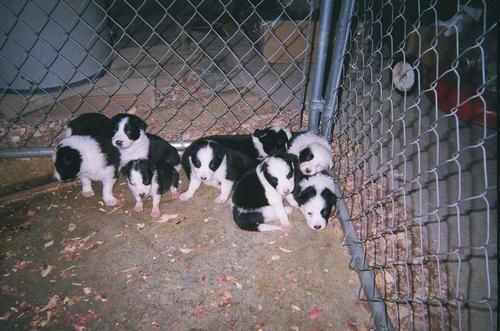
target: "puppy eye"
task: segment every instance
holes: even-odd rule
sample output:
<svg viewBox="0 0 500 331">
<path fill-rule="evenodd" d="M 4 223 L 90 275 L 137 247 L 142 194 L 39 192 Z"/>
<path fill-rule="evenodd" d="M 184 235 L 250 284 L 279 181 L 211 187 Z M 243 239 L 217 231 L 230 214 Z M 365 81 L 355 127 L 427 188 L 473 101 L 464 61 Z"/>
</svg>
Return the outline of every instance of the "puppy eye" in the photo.
<svg viewBox="0 0 500 331">
<path fill-rule="evenodd" d="M 287 176 L 287 180 L 288 179 L 292 178 L 293 174 L 293 171 L 291 171 L 287 174 L 286 178 Z"/>
<path fill-rule="evenodd" d="M 215 161 L 213 159 L 209 164 L 209 168 L 214 171 L 216 170 L 217 166 Z"/>
<path fill-rule="evenodd" d="M 307 212 L 308 217 L 309 216 L 312 216 L 314 214 L 311 212 Z"/>
</svg>

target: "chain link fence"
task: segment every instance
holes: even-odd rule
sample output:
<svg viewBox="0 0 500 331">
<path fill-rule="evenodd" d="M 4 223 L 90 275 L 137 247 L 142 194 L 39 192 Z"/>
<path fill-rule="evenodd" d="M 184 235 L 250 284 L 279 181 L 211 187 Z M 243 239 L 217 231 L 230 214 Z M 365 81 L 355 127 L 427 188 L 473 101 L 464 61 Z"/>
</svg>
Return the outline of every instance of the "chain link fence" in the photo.
<svg viewBox="0 0 500 331">
<path fill-rule="evenodd" d="M 337 91 L 340 107 L 334 118 L 333 144 L 335 149 L 335 173 L 339 180 L 350 215 L 350 220 L 364 249 L 366 265 L 364 271 L 373 274 L 373 285 L 380 293 L 378 301 L 384 304 L 392 326 L 398 329 L 497 330 L 497 142 L 498 136 L 496 115 L 497 89 L 497 22 L 498 8 L 493 1 L 420 1 L 357 1 L 351 21 L 350 42 L 344 55 L 343 79 Z M 360 291 L 362 299 L 368 300 L 365 292 Z"/>
<path fill-rule="evenodd" d="M 110 116 L 120 112 L 134 113 L 147 120 L 150 132 L 158 134 L 172 142 L 187 140 L 210 134 L 247 133 L 258 127 L 277 124 L 295 129 L 302 128 L 307 73 L 313 32 L 314 3 L 310 1 L 204 0 L 177 1 L 101 0 L 27 0 L 23 1 L 1 1 L 0 9 L 0 149 L 51 147 L 59 140 L 65 124 L 75 116 L 84 112 L 100 112 Z"/>
</svg>

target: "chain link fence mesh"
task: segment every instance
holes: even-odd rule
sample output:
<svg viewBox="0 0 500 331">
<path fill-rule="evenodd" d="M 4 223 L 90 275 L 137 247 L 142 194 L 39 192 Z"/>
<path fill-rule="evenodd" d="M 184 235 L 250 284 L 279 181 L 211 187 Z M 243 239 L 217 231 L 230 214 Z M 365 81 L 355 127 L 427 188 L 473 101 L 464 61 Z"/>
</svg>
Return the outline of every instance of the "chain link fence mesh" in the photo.
<svg viewBox="0 0 500 331">
<path fill-rule="evenodd" d="M 422 330 L 434 329 L 497 330 L 497 124 L 496 120 L 497 76 L 497 9 L 492 1 L 434 1 L 420 0 L 411 2 L 391 1 L 358 1 L 351 22 L 351 41 L 345 56 L 344 77 L 340 87 L 340 109 L 334 130 L 335 172 L 340 181 L 353 224 L 364 248 L 367 262 L 394 328 Z"/>
<path fill-rule="evenodd" d="M 0 7 L 0 148 L 51 147 L 59 140 L 64 126 L 72 117 L 84 112 L 100 112 L 110 116 L 120 112 L 130 112 L 147 119 L 150 131 L 174 142 L 218 133 L 251 132 L 256 128 L 276 124 L 296 129 L 302 128 L 306 82 L 313 30 L 314 4 L 310 1 L 203 0 L 176 1 L 102 0 L 75 1 L 71 0 L 1 1 Z"/>
</svg>

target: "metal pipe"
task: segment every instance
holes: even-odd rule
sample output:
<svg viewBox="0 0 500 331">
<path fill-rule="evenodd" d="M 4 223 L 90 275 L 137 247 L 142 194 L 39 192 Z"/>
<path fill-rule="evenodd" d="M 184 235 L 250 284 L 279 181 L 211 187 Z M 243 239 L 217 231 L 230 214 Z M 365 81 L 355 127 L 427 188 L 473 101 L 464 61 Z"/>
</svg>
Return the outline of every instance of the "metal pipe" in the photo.
<svg viewBox="0 0 500 331">
<path fill-rule="evenodd" d="M 28 158 L 47 157 L 51 157 L 54 151 L 54 148 L 23 148 L 21 149 L 10 149 L 0 150 L 0 158 Z M 171 142 L 169 143 L 179 151 L 183 150 L 191 144 L 192 140 L 188 140 L 180 142 Z"/>
<path fill-rule="evenodd" d="M 327 97 L 326 104 L 323 109 L 321 121 L 321 135 L 327 139 L 331 139 L 331 134 L 333 127 L 337 109 L 337 95 L 342 73 L 344 55 L 349 37 L 351 19 L 354 9 L 355 1 L 349 0 L 341 0 L 341 5 L 338 22 L 335 34 L 332 58 L 332 63 L 328 80 L 328 84 L 326 93 Z"/>
<path fill-rule="evenodd" d="M 376 285 L 374 275 L 368 264 L 362 243 L 359 239 L 351 221 L 349 210 L 342 196 L 342 194 L 335 179 L 335 188 L 340 194 L 337 203 L 337 216 L 340 221 L 345 237 L 345 243 L 349 250 L 352 260 L 352 266 L 357 273 L 364 291 L 377 330 L 393 330 L 393 327 L 388 316 L 383 299 Z"/>
<path fill-rule="evenodd" d="M 324 80 L 328 46 L 330 34 L 330 30 L 333 8 L 333 0 L 322 0 L 320 10 L 319 30 L 318 41 L 317 40 L 315 62 L 312 77 L 311 95 L 309 105 L 309 111 L 308 130 L 317 133 L 318 131 L 319 120 L 323 110 L 324 102 L 322 95 Z"/>
</svg>

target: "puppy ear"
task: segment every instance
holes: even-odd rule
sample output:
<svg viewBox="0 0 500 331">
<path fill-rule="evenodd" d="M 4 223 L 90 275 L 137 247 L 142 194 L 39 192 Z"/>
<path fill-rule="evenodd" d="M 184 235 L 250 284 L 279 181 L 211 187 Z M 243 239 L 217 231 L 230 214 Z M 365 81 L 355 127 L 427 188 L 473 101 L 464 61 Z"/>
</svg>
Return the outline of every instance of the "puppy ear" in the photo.
<svg viewBox="0 0 500 331">
<path fill-rule="evenodd" d="M 146 130 L 147 126 L 146 122 L 140 118 L 136 116 L 134 116 L 133 118 L 132 116 L 135 125 L 140 129 L 144 131 Z"/>
<path fill-rule="evenodd" d="M 299 193 L 295 199 L 299 205 L 302 205 L 310 199 L 316 195 L 316 188 L 315 190 L 314 186 L 309 186 L 304 190 L 300 192 Z"/>
<path fill-rule="evenodd" d="M 256 129 L 253 134 L 255 137 L 259 138 L 265 136 L 266 133 L 265 130 Z"/>
<path fill-rule="evenodd" d="M 336 194 L 335 194 L 329 189 L 324 189 L 321 194 L 322 197 L 327 201 L 331 202 L 333 206 L 336 206 L 337 200 L 338 199 Z"/>
<path fill-rule="evenodd" d="M 290 140 L 292 138 L 292 134 L 290 130 L 287 128 L 282 128 L 282 129 L 286 135 L 288 140 Z"/>
</svg>

